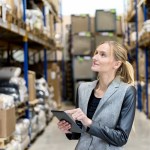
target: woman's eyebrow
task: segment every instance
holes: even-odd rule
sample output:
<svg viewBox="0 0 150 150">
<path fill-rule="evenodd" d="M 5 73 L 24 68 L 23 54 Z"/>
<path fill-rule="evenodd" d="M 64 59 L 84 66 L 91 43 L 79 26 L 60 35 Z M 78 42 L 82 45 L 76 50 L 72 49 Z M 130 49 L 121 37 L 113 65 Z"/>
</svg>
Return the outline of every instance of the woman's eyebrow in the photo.
<svg viewBox="0 0 150 150">
<path fill-rule="evenodd" d="M 101 52 L 106 53 L 106 51 L 102 50 L 96 50 L 96 52 Z"/>
</svg>

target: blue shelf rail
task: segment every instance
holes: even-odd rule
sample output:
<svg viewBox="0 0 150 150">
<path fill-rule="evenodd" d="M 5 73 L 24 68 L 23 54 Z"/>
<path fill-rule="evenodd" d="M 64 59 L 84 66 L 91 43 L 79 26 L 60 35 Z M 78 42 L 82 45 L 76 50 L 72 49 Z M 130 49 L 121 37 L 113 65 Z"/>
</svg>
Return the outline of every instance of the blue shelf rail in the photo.
<svg viewBox="0 0 150 150">
<path fill-rule="evenodd" d="M 46 81 L 48 80 L 47 75 L 47 50 L 48 49 L 44 48 L 44 77 Z M 45 7 L 44 5 L 42 11 L 43 9 L 43 16 L 44 28 L 46 25 L 46 16 L 45 11 Z"/>
<path fill-rule="evenodd" d="M 26 85 L 28 91 L 28 38 L 26 34 L 23 39 L 24 45 L 24 78 L 26 82 Z M 26 15 L 27 1 L 25 0 L 23 0 L 23 21 L 26 22 Z M 29 104 L 29 103 L 27 100 L 26 105 L 27 106 L 26 113 L 26 118 L 28 118 L 30 120 Z M 31 142 L 31 133 L 29 130 L 29 136 Z M 28 147 L 30 147 L 30 144 L 32 143 L 29 143 Z"/>
</svg>

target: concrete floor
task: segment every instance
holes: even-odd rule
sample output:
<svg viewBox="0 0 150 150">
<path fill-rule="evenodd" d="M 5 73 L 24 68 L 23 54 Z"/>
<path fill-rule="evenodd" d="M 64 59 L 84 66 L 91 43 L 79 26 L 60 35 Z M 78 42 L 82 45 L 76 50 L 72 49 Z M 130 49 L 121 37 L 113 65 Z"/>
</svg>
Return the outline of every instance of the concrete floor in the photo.
<svg viewBox="0 0 150 150">
<path fill-rule="evenodd" d="M 29 150 L 68 150 L 74 150 L 77 141 L 68 141 L 64 134 L 60 132 L 61 131 L 57 128 L 57 124 L 58 120 L 55 118 L 53 118 L 53 119 L 49 124 L 42 135 L 38 137 L 36 141 L 32 144 L 30 149 Z M 131 134 L 128 142 L 126 146 L 126 150 L 150 150 L 150 120 L 148 120 L 143 112 L 139 112 L 137 109 L 136 113 L 135 122 L 135 132 L 131 132 Z M 68 109 L 72 107 L 67 107 Z"/>
</svg>

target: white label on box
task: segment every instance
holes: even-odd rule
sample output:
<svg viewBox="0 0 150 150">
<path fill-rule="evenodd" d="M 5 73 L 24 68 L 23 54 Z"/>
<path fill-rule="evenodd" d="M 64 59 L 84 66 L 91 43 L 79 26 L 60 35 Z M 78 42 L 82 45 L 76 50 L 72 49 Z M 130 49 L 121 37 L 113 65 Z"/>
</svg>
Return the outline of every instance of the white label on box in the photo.
<svg viewBox="0 0 150 150">
<path fill-rule="evenodd" d="M 56 72 L 52 71 L 54 72 L 51 72 L 51 79 L 54 79 L 52 80 L 56 79 Z"/>
</svg>

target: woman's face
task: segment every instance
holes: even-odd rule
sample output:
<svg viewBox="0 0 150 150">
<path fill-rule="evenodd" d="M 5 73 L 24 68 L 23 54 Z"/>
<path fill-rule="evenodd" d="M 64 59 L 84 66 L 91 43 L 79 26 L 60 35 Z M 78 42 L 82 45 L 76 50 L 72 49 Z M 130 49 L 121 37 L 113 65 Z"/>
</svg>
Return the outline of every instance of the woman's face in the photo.
<svg viewBox="0 0 150 150">
<path fill-rule="evenodd" d="M 115 66 L 117 61 L 114 58 L 113 51 L 110 46 L 106 43 L 103 44 L 99 46 L 98 46 L 92 59 L 93 59 L 93 61 L 91 69 L 93 71 L 101 73 L 108 73 L 108 72 L 110 73 L 114 71 L 115 71 Z"/>
</svg>

